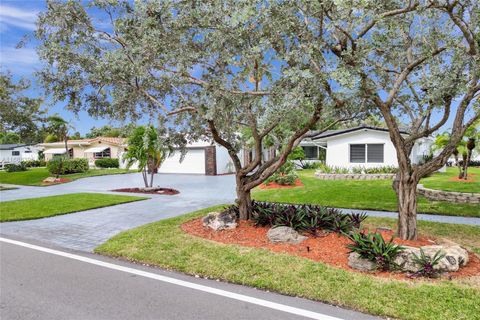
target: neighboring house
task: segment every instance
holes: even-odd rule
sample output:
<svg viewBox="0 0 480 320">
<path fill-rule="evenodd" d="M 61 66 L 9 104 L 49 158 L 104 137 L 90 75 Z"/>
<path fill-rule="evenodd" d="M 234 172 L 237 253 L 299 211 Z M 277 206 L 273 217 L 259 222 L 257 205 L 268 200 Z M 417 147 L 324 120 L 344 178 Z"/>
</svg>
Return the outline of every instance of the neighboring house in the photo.
<svg viewBox="0 0 480 320">
<path fill-rule="evenodd" d="M 314 132 L 309 132 L 300 144 L 304 150 L 306 155 L 306 159 L 312 161 L 324 158 L 327 165 L 346 168 L 359 167 L 398 166 L 396 151 L 391 140 L 387 129 L 368 126 L 361 126 L 352 128 L 336 130 L 328 130 L 322 133 Z M 430 147 L 434 139 L 427 138 L 418 140 L 412 151 L 411 158 L 413 163 L 420 163 L 430 152 Z M 407 136 L 407 132 L 402 132 Z"/>
<path fill-rule="evenodd" d="M 187 152 L 184 157 L 182 162 L 179 161 L 181 157 L 180 152 L 176 152 L 172 157 L 167 158 L 158 171 L 164 173 L 204 174 L 211 175 L 230 173 L 234 170 L 226 149 L 220 146 L 214 145 L 208 142 L 200 141 L 186 145 Z M 101 137 L 90 139 L 68 140 L 67 143 L 69 153 L 72 158 L 85 158 L 89 160 L 89 165 L 94 166 L 95 159 L 106 158 L 118 158 L 120 163 L 120 168 L 126 168 L 126 163 L 123 159 L 123 155 L 128 150 L 127 140 L 123 138 Z M 65 142 L 56 142 L 54 143 L 43 143 L 39 145 L 45 148 L 44 153 L 46 162 L 54 158 L 52 157 L 65 155 L 66 151 Z M 135 165 L 131 168 L 136 169 Z"/>
<path fill-rule="evenodd" d="M 96 159 L 107 158 L 118 158 L 126 149 L 126 139 L 122 138 L 104 137 L 99 137 L 91 139 L 67 140 L 68 151 L 71 158 L 88 158 L 89 164 L 93 166 Z M 65 142 L 44 143 L 38 145 L 44 147 L 45 160 L 48 161 L 57 156 L 64 156 L 67 151 L 65 147 Z"/>
<path fill-rule="evenodd" d="M 38 152 L 42 149 L 36 146 L 25 144 L 0 144 L 0 162 L 3 164 L 14 163 L 18 163 L 22 161 L 31 160 L 38 160 Z"/>
</svg>

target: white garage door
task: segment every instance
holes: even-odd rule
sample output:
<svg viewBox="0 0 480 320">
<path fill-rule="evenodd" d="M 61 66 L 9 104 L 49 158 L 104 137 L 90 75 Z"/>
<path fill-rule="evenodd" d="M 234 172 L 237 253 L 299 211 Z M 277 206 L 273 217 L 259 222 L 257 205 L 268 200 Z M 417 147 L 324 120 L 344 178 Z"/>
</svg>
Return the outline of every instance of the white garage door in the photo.
<svg viewBox="0 0 480 320">
<path fill-rule="evenodd" d="M 204 149 L 189 149 L 181 163 L 179 162 L 180 154 L 176 153 L 171 157 L 165 160 L 159 170 L 160 173 L 184 173 L 205 174 L 205 153 Z"/>
</svg>

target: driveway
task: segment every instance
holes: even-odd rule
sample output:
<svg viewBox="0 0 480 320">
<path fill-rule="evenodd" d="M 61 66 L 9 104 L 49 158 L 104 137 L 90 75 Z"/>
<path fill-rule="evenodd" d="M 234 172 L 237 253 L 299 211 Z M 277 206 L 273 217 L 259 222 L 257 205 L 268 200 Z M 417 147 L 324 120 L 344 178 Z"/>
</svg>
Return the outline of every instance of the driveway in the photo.
<svg viewBox="0 0 480 320">
<path fill-rule="evenodd" d="M 155 183 L 163 187 L 170 187 L 179 190 L 180 194 L 172 196 L 158 195 L 147 195 L 150 199 L 146 200 L 48 218 L 35 220 L 0 223 L 0 234 L 7 236 L 11 235 L 72 249 L 90 251 L 119 232 L 162 219 L 169 218 L 218 204 L 231 203 L 235 198 L 234 175 L 218 176 L 190 175 L 172 174 L 158 174 L 155 179 Z M 62 194 L 82 192 L 91 192 L 112 193 L 111 189 L 142 186 L 142 178 L 140 173 L 104 176 L 80 179 L 70 183 L 46 187 L 35 187 L 23 186 L 18 189 L 1 192 L 1 200 L 5 201 L 26 198 L 41 197 Z"/>
</svg>

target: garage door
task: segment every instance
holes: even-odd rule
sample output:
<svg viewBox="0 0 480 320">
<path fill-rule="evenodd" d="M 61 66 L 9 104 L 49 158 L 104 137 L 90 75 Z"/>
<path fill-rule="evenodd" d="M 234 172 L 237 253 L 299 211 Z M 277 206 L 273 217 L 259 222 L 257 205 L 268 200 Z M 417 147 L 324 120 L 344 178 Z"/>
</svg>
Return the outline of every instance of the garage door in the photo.
<svg viewBox="0 0 480 320">
<path fill-rule="evenodd" d="M 173 156 L 165 160 L 159 170 L 160 173 L 184 173 L 205 174 L 205 153 L 204 149 L 189 149 L 181 163 L 179 162 L 180 156 L 179 152 L 173 155 Z"/>
</svg>

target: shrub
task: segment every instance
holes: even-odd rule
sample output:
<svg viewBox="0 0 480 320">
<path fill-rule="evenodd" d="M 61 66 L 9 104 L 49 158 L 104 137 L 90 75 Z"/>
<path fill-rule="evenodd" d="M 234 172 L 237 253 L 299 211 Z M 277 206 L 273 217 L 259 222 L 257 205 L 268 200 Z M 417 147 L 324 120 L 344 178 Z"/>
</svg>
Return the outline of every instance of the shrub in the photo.
<svg viewBox="0 0 480 320">
<path fill-rule="evenodd" d="M 280 185 L 294 185 L 296 180 L 298 179 L 298 176 L 294 168 L 294 164 L 292 161 L 288 161 L 283 165 L 270 177 L 264 182 L 268 184 L 272 182 L 276 183 Z"/>
<path fill-rule="evenodd" d="M 86 172 L 89 168 L 87 159 L 66 159 L 63 157 L 57 157 L 47 162 L 47 168 L 51 174 L 53 174 L 57 176 L 65 174 L 78 173 Z"/>
<path fill-rule="evenodd" d="M 297 205 L 276 203 L 258 202 L 253 201 L 252 206 L 252 221 L 258 226 L 288 226 L 298 231 L 302 231 L 307 232 L 315 236 L 319 230 L 325 230 L 343 233 L 348 233 L 355 229 L 360 227 L 361 222 L 367 217 L 366 214 L 344 214 L 338 209 L 312 205 Z"/>
<path fill-rule="evenodd" d="M 20 164 L 6 164 L 4 167 L 6 172 L 14 172 L 27 171 L 27 167 L 22 163 L 18 163 Z"/>
<path fill-rule="evenodd" d="M 95 160 L 95 166 L 101 168 L 119 168 L 119 161 L 118 159 L 110 158 L 102 158 L 104 159 L 99 159 Z"/>
<path fill-rule="evenodd" d="M 346 246 L 352 251 L 349 252 L 356 252 L 363 258 L 367 259 L 376 263 L 379 268 L 383 270 L 389 270 L 393 269 L 397 266 L 394 262 L 395 257 L 405 248 L 402 247 L 393 243 L 393 237 L 386 243 L 381 234 L 375 233 L 354 232 L 348 235 L 348 236 L 353 243 Z"/>
<path fill-rule="evenodd" d="M 46 162 L 43 160 L 26 160 L 21 162 L 23 164 L 27 167 L 44 167 L 46 166 Z"/>
<path fill-rule="evenodd" d="M 358 174 L 395 174 L 398 172 L 398 168 L 393 166 L 386 166 L 367 168 L 362 166 L 358 166 L 350 168 L 341 167 L 329 166 L 325 164 L 319 164 L 318 171 L 322 173 L 333 174 L 351 174 L 349 173 Z"/>
<path fill-rule="evenodd" d="M 319 169 L 322 165 L 324 163 L 316 161 L 315 161 L 313 162 L 303 162 L 301 166 L 303 170 L 304 169 Z"/>
<path fill-rule="evenodd" d="M 420 256 L 417 256 L 414 252 L 412 259 L 415 265 L 419 266 L 419 271 L 415 272 L 412 276 L 419 276 L 431 278 L 435 278 L 439 276 L 439 271 L 433 268 L 438 264 L 441 259 L 445 257 L 445 254 L 440 251 L 440 250 L 436 252 L 434 256 L 432 257 L 425 255 L 424 251 L 420 247 Z"/>
</svg>

